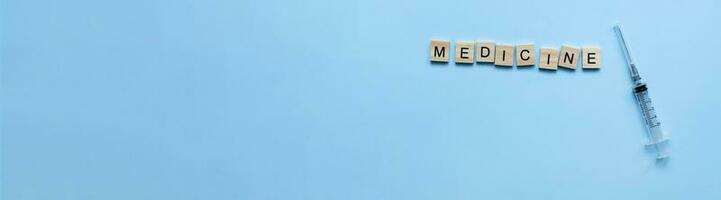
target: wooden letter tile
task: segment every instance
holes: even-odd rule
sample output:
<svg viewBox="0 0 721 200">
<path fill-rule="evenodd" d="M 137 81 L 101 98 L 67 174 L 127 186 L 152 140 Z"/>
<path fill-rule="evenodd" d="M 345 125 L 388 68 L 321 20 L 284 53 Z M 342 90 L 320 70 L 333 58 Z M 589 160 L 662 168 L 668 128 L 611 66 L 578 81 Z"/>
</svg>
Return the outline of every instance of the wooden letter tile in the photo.
<svg viewBox="0 0 721 200">
<path fill-rule="evenodd" d="M 495 65 L 502 66 L 513 66 L 514 60 L 513 62 L 514 54 L 514 46 L 510 45 L 497 44 L 495 48 Z"/>
<path fill-rule="evenodd" d="M 517 45 L 516 48 L 516 65 L 519 66 L 531 66 L 535 64 L 535 46 L 532 44 L 524 44 L 522 45 Z"/>
<path fill-rule="evenodd" d="M 559 59 L 559 63 L 558 66 L 570 69 L 575 69 L 578 63 L 578 62 L 580 55 L 579 48 L 573 46 L 563 45 L 560 50 L 559 56 L 558 61 Z"/>
<path fill-rule="evenodd" d="M 473 63 L 474 55 L 474 42 L 470 41 L 458 41 L 456 42 L 455 53 L 455 63 Z"/>
<path fill-rule="evenodd" d="M 450 41 L 446 40 L 431 40 L 430 51 L 430 60 L 433 62 L 447 62 L 449 61 L 450 47 Z"/>
<path fill-rule="evenodd" d="M 495 42 L 491 41 L 477 41 L 476 44 L 476 62 L 488 62 L 492 63 L 494 62 L 495 54 Z"/>
<path fill-rule="evenodd" d="M 559 52 L 558 49 L 552 48 L 540 48 L 540 53 L 539 68 L 542 69 L 552 70 L 556 70 L 558 65 L 558 56 Z"/>
<path fill-rule="evenodd" d="M 582 55 L 583 53 L 582 60 L 583 60 L 582 67 L 585 69 L 600 69 L 601 65 L 601 49 L 597 47 L 584 47 L 582 50 Z"/>
</svg>

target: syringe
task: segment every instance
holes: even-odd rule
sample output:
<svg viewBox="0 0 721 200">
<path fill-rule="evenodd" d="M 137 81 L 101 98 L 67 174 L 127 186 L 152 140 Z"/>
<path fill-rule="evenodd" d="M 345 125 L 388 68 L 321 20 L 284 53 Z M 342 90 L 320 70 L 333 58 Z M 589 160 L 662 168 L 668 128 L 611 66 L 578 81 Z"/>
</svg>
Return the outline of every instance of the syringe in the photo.
<svg viewBox="0 0 721 200">
<path fill-rule="evenodd" d="M 639 104 L 646 127 L 648 132 L 649 142 L 647 145 L 652 145 L 656 149 L 657 155 L 656 159 L 664 159 L 670 156 L 667 151 L 668 139 L 664 134 L 660 126 L 660 122 L 657 116 L 653 105 L 648 93 L 648 89 L 646 84 L 640 76 L 634 62 L 631 57 L 627 44 L 620 29 L 620 25 L 616 25 L 614 28 L 623 50 L 628 67 L 629 65 L 630 74 L 635 85 L 633 91 L 638 104 Z"/>
</svg>

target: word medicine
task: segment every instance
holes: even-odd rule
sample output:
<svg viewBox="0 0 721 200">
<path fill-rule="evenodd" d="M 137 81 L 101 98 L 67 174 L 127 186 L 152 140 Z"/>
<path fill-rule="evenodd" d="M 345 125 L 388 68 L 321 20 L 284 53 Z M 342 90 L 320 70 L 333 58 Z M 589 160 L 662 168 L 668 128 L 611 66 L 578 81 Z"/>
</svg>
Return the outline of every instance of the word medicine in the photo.
<svg viewBox="0 0 721 200">
<path fill-rule="evenodd" d="M 483 63 L 493 63 L 498 66 L 513 66 L 515 61 L 515 66 L 534 66 L 536 62 L 535 56 L 536 50 L 533 44 L 510 45 L 502 44 L 496 44 L 492 41 L 479 41 L 475 42 L 469 41 L 457 41 L 455 45 L 455 62 L 470 64 L 474 63 L 474 57 L 476 62 Z M 583 69 L 600 69 L 601 65 L 601 49 L 598 47 L 584 47 L 580 49 L 576 47 L 567 45 L 562 45 L 560 49 L 552 48 L 540 48 L 539 65 L 539 69 L 556 70 L 559 66 L 568 69 L 575 69 L 579 62 L 579 58 Z M 449 62 L 450 52 L 450 41 L 444 40 L 432 40 L 430 47 L 430 60 L 433 62 Z"/>
</svg>

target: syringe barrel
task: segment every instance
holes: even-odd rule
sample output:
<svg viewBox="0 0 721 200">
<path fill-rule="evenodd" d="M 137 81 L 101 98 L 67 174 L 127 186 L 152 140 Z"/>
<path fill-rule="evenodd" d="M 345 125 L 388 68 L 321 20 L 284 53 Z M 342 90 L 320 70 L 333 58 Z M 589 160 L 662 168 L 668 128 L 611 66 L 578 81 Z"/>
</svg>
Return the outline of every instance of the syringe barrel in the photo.
<svg viewBox="0 0 721 200">
<path fill-rule="evenodd" d="M 666 146 L 667 139 L 661 128 L 661 124 L 659 120 L 652 102 L 648 92 L 647 85 L 642 83 L 634 87 L 634 94 L 639 105 L 642 113 L 643 119 L 647 129 L 648 133 L 649 140 L 649 144 L 655 146 L 658 154 L 658 158 L 660 159 L 668 157 L 668 154 L 666 150 Z"/>
</svg>

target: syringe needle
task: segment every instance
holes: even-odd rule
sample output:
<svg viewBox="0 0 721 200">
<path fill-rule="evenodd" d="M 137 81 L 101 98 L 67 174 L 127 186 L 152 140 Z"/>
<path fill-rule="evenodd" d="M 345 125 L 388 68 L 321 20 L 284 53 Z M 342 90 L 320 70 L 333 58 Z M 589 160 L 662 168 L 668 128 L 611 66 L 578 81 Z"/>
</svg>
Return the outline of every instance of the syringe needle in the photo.
<svg viewBox="0 0 721 200">
<path fill-rule="evenodd" d="M 620 43 L 628 65 L 631 75 L 632 78 L 635 83 L 639 83 L 641 79 L 641 78 L 636 67 L 634 62 L 630 55 L 630 51 L 620 28 L 620 25 L 615 25 L 614 28 Z"/>
</svg>

